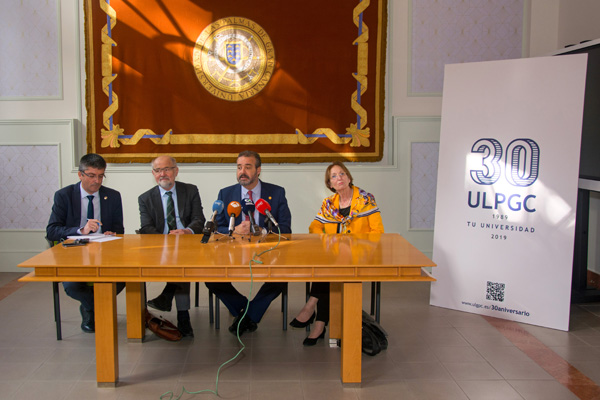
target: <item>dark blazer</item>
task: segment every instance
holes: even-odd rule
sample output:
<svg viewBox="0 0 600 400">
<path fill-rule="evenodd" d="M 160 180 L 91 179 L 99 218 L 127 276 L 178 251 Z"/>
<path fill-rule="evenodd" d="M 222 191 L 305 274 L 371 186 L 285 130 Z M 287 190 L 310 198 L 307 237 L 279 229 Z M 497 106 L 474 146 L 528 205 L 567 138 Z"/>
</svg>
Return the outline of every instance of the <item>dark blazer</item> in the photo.
<svg viewBox="0 0 600 400">
<path fill-rule="evenodd" d="M 192 229 L 197 234 L 202 232 L 205 221 L 200 197 L 197 186 L 194 185 L 176 181 L 177 205 L 180 219 L 184 227 Z M 165 225 L 163 205 L 160 193 L 159 187 L 155 186 L 138 197 L 141 223 L 140 233 L 145 234 L 163 234 Z"/>
<path fill-rule="evenodd" d="M 77 231 L 81 227 L 81 196 L 80 183 L 76 183 L 65 187 L 56 192 L 54 198 L 54 202 L 46 231 L 47 238 L 52 241 L 58 241 L 69 236 L 78 235 Z M 101 185 L 99 191 L 102 228 L 103 232 L 110 231 L 120 234 L 124 233 L 122 202 L 120 192 Z"/>
<path fill-rule="evenodd" d="M 273 216 L 278 222 L 281 233 L 291 233 L 291 215 L 285 195 L 285 190 L 283 187 L 261 181 L 261 198 L 268 202 L 271 207 L 271 212 Z M 230 218 L 227 214 L 227 206 L 232 201 L 238 201 L 241 205 L 241 184 L 236 184 L 219 190 L 218 199 L 224 202 L 224 211 L 217 215 L 218 231 L 225 234 L 228 234 L 229 222 Z M 265 216 L 260 214 L 257 224 L 264 228 L 265 225 Z M 235 219 L 235 225 L 242 223 L 242 213 Z"/>
</svg>

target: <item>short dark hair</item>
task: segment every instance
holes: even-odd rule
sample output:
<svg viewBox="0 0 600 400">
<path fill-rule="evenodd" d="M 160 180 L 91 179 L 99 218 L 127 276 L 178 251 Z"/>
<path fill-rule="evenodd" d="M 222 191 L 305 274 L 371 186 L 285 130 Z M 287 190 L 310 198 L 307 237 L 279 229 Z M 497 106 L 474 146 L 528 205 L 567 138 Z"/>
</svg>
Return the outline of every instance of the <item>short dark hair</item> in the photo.
<svg viewBox="0 0 600 400">
<path fill-rule="evenodd" d="M 349 187 L 353 187 L 353 178 L 350 172 L 346 166 L 340 161 L 333 161 L 327 168 L 325 174 L 325 184 L 328 189 L 335 193 L 337 191 L 331 187 L 330 182 L 330 173 L 331 169 L 335 166 L 339 166 L 346 174 L 348 177 L 350 181 L 349 183 Z"/>
<path fill-rule="evenodd" d="M 80 160 L 79 167 L 79 171 L 84 171 L 89 168 L 102 169 L 102 170 L 106 169 L 107 164 L 103 157 L 94 153 L 90 153 L 83 156 Z"/>
<path fill-rule="evenodd" d="M 257 168 L 261 167 L 262 161 L 261 163 L 261 158 L 259 154 L 257 152 L 249 150 L 244 150 L 246 151 L 243 151 L 238 154 L 238 158 L 243 157 L 251 157 L 255 158 L 256 162 L 255 167 Z"/>
</svg>

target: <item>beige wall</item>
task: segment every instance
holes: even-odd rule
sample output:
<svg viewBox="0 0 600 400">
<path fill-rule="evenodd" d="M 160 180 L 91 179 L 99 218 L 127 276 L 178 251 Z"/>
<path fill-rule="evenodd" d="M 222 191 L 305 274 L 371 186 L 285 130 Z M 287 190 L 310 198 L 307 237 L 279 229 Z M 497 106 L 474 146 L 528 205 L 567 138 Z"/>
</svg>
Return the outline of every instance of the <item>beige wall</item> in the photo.
<svg viewBox="0 0 600 400">
<path fill-rule="evenodd" d="M 530 39 L 529 56 L 534 57 L 543 56 L 553 52 L 559 48 L 558 41 L 558 32 L 559 8 L 560 0 L 532 0 L 530 4 Z"/>
<path fill-rule="evenodd" d="M 600 15 L 600 1 L 596 0 L 561 0 L 559 9 L 558 40 L 558 47 L 563 47 L 570 44 L 577 44 L 584 40 L 592 40 L 600 38 L 600 23 L 598 19 Z"/>
<path fill-rule="evenodd" d="M 0 101 L 0 120 L 29 119 L 74 119 L 81 120 L 81 81 L 82 71 L 80 59 L 84 51 L 80 37 L 80 27 L 79 23 L 82 7 L 77 0 L 59 0 L 60 6 L 60 57 L 62 70 L 63 98 L 59 100 L 34 100 L 12 101 Z M 34 0 L 36 2 L 41 0 Z"/>
</svg>

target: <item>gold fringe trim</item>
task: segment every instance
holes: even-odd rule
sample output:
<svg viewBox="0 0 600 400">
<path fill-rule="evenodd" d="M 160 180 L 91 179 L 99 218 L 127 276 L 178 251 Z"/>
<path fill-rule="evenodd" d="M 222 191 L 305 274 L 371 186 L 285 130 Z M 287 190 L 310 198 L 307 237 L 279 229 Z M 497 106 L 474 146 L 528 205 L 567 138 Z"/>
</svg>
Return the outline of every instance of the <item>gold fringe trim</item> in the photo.
<svg viewBox="0 0 600 400">
<path fill-rule="evenodd" d="M 360 127 L 353 123 L 345 130 L 352 135 L 351 147 L 369 146 L 370 129 L 366 127 L 368 122 L 366 109 L 358 102 L 358 92 L 356 89 L 351 96 L 351 107 L 355 113 L 359 116 Z M 362 27 L 362 32 L 358 38 L 353 43 L 358 46 L 357 57 L 357 72 L 353 76 L 360 85 L 360 94 L 362 96 L 366 92 L 368 84 L 367 73 L 368 75 L 368 48 L 369 30 L 367 25 L 363 20 Z M 370 0 L 363 0 L 354 8 L 353 15 L 353 21 L 356 27 L 359 28 L 360 14 L 370 6 Z"/>
<path fill-rule="evenodd" d="M 113 75 L 112 60 L 112 47 L 118 44 L 108 35 L 108 24 L 101 29 L 101 58 L 102 80 L 102 91 L 109 97 L 109 85 L 116 79 L 117 75 Z M 102 129 L 102 135 L 103 139 L 101 147 L 106 147 L 104 137 L 107 132 L 115 132 L 110 130 L 110 119 L 118 109 L 118 96 L 113 89 L 112 94 L 111 103 L 103 113 L 103 124 L 106 130 Z M 105 0 L 100 0 L 100 8 L 110 17 L 110 25 L 111 31 L 115 27 L 117 20 L 116 12 Z M 119 147 L 118 141 L 111 138 L 110 143 L 110 147 Z"/>
</svg>

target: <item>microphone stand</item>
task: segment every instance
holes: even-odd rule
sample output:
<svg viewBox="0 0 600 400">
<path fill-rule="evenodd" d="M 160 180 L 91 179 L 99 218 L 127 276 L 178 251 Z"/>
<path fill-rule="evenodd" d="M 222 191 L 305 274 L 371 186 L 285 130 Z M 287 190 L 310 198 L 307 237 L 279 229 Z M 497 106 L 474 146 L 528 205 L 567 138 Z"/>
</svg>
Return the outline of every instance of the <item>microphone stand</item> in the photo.
<svg viewBox="0 0 600 400">
<path fill-rule="evenodd" d="M 251 242 L 251 237 L 254 236 L 259 236 L 261 233 L 262 228 L 257 224 L 256 225 L 254 217 L 253 215 L 255 211 L 254 206 L 252 203 L 252 207 L 248 207 L 246 203 L 244 208 L 243 206 L 243 211 L 244 213 L 247 217 L 250 224 L 249 234 L 248 237 L 248 241 Z M 242 239 L 244 239 L 246 235 L 244 235 L 246 234 L 242 235 Z"/>
<path fill-rule="evenodd" d="M 218 231 L 218 225 L 216 221 L 215 222 L 214 229 L 215 241 L 219 241 L 220 239 L 227 238 L 234 239 L 236 238 L 231 235 L 225 234 Z M 218 234 L 218 238 L 217 236 Z"/>
<path fill-rule="evenodd" d="M 248 241 L 251 242 L 252 236 L 260 236 L 261 234 L 262 229 L 258 224 L 254 224 L 252 219 L 250 219 L 251 226 L 250 233 L 249 235 L 248 233 Z M 244 239 L 246 235 L 244 235 L 243 234 L 242 239 Z"/>
<path fill-rule="evenodd" d="M 273 228 L 274 224 L 270 218 L 266 217 L 265 219 L 266 227 L 266 234 L 265 234 L 260 238 L 258 242 L 260 243 L 261 242 L 269 236 L 267 235 L 274 235 L 278 236 L 283 239 L 288 240 L 290 240 L 290 238 L 283 236 L 279 233 L 273 232 Z"/>
<path fill-rule="evenodd" d="M 219 241 L 220 239 L 225 238 L 235 239 L 235 237 L 231 236 L 227 235 L 229 234 L 224 234 L 215 230 L 215 241 Z M 219 235 L 219 237 L 216 237 L 216 235 Z"/>
</svg>

